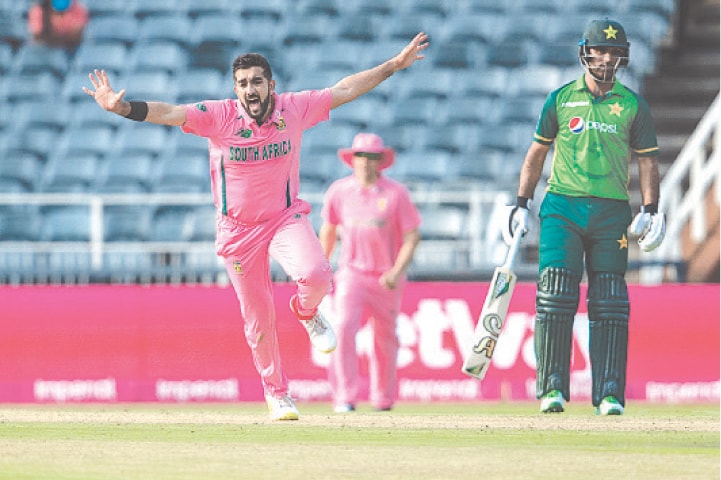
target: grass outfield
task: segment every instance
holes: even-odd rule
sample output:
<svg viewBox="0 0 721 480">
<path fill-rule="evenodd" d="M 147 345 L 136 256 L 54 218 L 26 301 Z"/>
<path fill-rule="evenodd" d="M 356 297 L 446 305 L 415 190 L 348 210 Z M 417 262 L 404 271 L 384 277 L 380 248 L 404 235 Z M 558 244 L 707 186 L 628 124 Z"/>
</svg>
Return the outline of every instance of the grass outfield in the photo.
<svg viewBox="0 0 721 480">
<path fill-rule="evenodd" d="M 719 405 L 662 405 L 630 404 L 622 417 L 594 417 L 590 405 L 569 405 L 565 414 L 539 414 L 535 403 L 400 404 L 391 412 L 378 413 L 363 405 L 353 414 L 332 414 L 327 403 L 300 403 L 301 419 L 297 422 L 269 422 L 264 403 L 235 404 L 157 404 L 0 406 L 0 479 L 105 479 L 375 479 L 570 479 L 593 478 L 656 479 L 719 479 Z"/>
</svg>

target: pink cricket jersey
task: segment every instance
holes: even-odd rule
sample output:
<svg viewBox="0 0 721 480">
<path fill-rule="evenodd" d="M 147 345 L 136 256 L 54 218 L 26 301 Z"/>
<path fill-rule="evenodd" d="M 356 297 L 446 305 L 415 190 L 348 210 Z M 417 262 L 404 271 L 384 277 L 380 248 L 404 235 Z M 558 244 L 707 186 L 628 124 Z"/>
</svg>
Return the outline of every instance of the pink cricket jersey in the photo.
<svg viewBox="0 0 721 480">
<path fill-rule="evenodd" d="M 364 272 L 381 274 L 392 267 L 403 241 L 403 234 L 418 227 L 421 222 L 420 214 L 412 202 L 406 188 L 398 182 L 383 176 L 371 188 L 363 188 L 352 174 L 336 181 L 328 188 L 321 213 L 323 219 L 331 224 L 339 226 L 342 247 L 338 262 L 340 268 L 347 267 Z"/>
<path fill-rule="evenodd" d="M 237 99 L 215 100 L 186 105 L 187 120 L 181 130 L 208 138 L 211 181 L 214 202 L 219 211 L 242 224 L 252 225 L 269 220 L 298 202 L 304 202 L 297 198 L 300 185 L 299 168 L 302 132 L 328 118 L 333 97 L 330 89 L 275 94 L 275 109 L 268 120 L 260 127 L 248 114 Z"/>
<path fill-rule="evenodd" d="M 89 17 L 89 13 L 87 8 L 77 1 L 73 1 L 68 8 L 68 9 L 61 13 L 57 13 L 51 17 L 51 28 L 56 35 L 65 35 L 73 32 L 79 28 L 83 28 L 88 23 Z M 39 34 L 43 28 L 43 8 L 39 3 L 32 6 L 28 12 L 28 29 L 33 34 Z"/>
</svg>

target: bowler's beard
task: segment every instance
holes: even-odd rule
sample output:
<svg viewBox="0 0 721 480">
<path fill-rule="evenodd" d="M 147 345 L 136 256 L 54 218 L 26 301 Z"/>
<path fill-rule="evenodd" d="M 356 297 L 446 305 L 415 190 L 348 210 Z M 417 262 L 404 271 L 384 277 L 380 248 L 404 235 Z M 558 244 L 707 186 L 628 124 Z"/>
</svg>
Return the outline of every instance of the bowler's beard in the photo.
<svg viewBox="0 0 721 480">
<path fill-rule="evenodd" d="M 256 116 L 251 113 L 250 102 L 246 100 L 246 104 L 244 106 L 250 117 L 254 119 L 258 125 L 262 124 L 264 118 L 269 111 L 271 107 L 272 98 L 272 94 L 269 94 L 265 100 L 260 103 L 260 107 L 259 112 Z"/>
</svg>

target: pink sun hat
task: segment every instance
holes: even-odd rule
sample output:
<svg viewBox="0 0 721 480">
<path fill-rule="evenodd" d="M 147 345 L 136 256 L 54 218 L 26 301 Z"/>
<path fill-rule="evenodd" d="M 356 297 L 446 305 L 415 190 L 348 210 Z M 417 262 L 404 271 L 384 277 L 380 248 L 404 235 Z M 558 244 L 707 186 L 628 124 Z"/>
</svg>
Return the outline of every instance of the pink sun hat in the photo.
<svg viewBox="0 0 721 480">
<path fill-rule="evenodd" d="M 378 135 L 370 133 L 358 133 L 353 140 L 351 148 L 343 148 L 338 150 L 338 155 L 345 164 L 352 168 L 353 164 L 352 158 L 355 154 L 360 152 L 369 153 L 377 153 L 382 155 L 378 166 L 378 170 L 382 170 L 388 168 L 393 164 L 395 157 L 395 150 L 389 147 L 385 147 L 382 139 Z"/>
</svg>

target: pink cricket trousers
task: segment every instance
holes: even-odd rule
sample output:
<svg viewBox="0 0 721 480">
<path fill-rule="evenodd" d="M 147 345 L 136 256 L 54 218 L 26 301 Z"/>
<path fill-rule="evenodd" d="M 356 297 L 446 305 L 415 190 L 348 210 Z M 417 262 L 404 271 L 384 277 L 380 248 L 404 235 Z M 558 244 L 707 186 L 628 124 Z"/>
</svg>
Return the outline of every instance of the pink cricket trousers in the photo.
<svg viewBox="0 0 721 480">
<path fill-rule="evenodd" d="M 338 343 L 336 350 L 332 352 L 328 372 L 335 405 L 357 404 L 359 389 L 359 361 L 356 349 L 356 336 L 367 314 L 373 333 L 373 349 L 369 361 L 369 399 L 374 408 L 383 409 L 392 407 L 396 399 L 396 372 L 399 343 L 396 331 L 396 321 L 400 308 L 404 283 L 399 284 L 395 290 L 386 289 L 379 284 L 379 275 L 364 273 L 346 268 L 338 270 L 335 276 L 333 307 L 336 317 L 333 322 Z"/>
<path fill-rule="evenodd" d="M 250 349 L 266 395 L 278 397 L 288 394 L 287 379 L 282 371 L 276 327 L 276 317 L 270 273 L 270 255 L 274 258 L 297 285 L 298 304 L 302 314 L 312 314 L 329 290 L 332 277 L 332 270 L 313 228 L 307 217 L 307 204 L 300 203 L 292 206 L 277 218 L 258 225 L 240 225 L 227 216 L 218 215 L 216 246 L 217 252 L 223 259 L 230 279 L 239 301 L 245 336 Z"/>
</svg>

